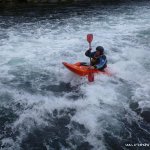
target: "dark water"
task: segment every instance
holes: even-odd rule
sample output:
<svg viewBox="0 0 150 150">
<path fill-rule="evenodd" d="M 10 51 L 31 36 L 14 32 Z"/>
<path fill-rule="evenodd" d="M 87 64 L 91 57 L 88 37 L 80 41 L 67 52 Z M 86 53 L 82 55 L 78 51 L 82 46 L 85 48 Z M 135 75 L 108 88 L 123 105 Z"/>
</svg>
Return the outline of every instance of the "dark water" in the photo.
<svg viewBox="0 0 150 150">
<path fill-rule="evenodd" d="M 149 58 L 150 50 L 150 1 L 136 2 L 132 1 L 132 3 L 124 3 L 101 5 L 91 5 L 87 7 L 81 6 L 80 7 L 74 6 L 53 8 L 45 7 L 26 8 L 6 10 L 1 11 L 0 16 L 0 145 L 1 149 L 28 150 L 88 150 L 92 149 L 97 150 L 114 150 L 129 149 L 142 150 L 149 149 L 149 146 L 129 146 L 126 144 L 150 144 L 150 86 L 150 62 Z M 85 50 L 89 47 L 86 41 L 86 34 L 94 33 L 94 40 L 92 44 L 93 50 L 98 45 L 102 45 L 105 47 L 108 60 L 108 65 L 115 74 L 113 77 L 100 76 L 96 76 L 94 84 L 89 84 L 86 78 L 81 78 L 71 73 L 64 68 L 61 63 L 65 61 L 73 63 L 79 61 L 89 61 L 84 55 Z"/>
</svg>

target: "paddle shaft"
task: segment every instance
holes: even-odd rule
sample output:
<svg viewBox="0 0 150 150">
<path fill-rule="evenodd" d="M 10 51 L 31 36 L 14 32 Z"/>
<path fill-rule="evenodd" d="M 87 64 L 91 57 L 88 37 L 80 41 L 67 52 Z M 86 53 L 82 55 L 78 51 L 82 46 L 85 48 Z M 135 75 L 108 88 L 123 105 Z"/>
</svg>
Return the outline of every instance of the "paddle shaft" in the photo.
<svg viewBox="0 0 150 150">
<path fill-rule="evenodd" d="M 91 43 L 93 39 L 93 34 L 88 34 L 87 36 L 87 40 L 89 44 L 89 49 L 92 49 L 91 44 Z M 91 64 L 91 56 L 90 58 L 90 66 Z"/>
<path fill-rule="evenodd" d="M 93 34 L 88 34 L 87 36 L 87 40 L 89 44 L 89 48 L 91 51 L 91 43 L 93 39 Z M 90 70 L 88 76 L 88 80 L 89 82 L 93 82 L 94 80 L 94 75 L 91 69 Z M 91 66 L 91 56 L 90 58 L 90 68 Z"/>
<path fill-rule="evenodd" d="M 91 49 L 91 42 L 89 42 L 89 49 Z M 90 67 L 91 65 L 91 56 L 90 58 Z"/>
</svg>

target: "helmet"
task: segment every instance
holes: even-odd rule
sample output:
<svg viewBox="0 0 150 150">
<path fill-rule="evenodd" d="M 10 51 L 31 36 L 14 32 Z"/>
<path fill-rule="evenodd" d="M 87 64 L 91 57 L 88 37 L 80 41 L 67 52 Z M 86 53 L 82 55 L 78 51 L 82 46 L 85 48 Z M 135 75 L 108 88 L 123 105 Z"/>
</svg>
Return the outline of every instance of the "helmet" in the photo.
<svg viewBox="0 0 150 150">
<path fill-rule="evenodd" d="M 104 53 L 104 48 L 102 46 L 98 46 L 97 48 L 96 46 L 96 51 L 101 51 L 99 52 Z"/>
</svg>

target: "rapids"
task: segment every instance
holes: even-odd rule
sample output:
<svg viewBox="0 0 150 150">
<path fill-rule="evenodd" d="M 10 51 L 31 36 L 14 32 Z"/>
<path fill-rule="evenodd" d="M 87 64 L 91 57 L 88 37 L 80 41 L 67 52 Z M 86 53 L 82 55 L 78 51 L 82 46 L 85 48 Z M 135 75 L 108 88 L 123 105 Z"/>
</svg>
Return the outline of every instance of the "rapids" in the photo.
<svg viewBox="0 0 150 150">
<path fill-rule="evenodd" d="M 125 144 L 142 144 L 150 142 L 150 79 L 150 1 L 140 2 L 125 3 L 110 5 L 93 5 L 86 7 L 79 7 L 73 6 L 61 8 L 61 7 L 50 9 L 49 7 L 23 8 L 15 10 L 1 11 L 0 14 L 0 148 L 6 150 L 60 150 L 88 150 L 92 149 L 97 150 L 118 150 L 130 148 Z M 89 84 L 86 78 L 81 78 L 68 71 L 62 64 L 63 61 L 74 63 L 78 61 L 90 61 L 84 54 L 88 46 L 86 35 L 93 32 L 94 38 L 92 45 L 93 51 L 97 45 L 101 45 L 105 48 L 105 52 L 108 59 L 108 65 L 115 74 L 113 77 L 102 76 L 95 76 L 95 82 Z M 137 146 L 131 148 L 141 148 Z"/>
</svg>

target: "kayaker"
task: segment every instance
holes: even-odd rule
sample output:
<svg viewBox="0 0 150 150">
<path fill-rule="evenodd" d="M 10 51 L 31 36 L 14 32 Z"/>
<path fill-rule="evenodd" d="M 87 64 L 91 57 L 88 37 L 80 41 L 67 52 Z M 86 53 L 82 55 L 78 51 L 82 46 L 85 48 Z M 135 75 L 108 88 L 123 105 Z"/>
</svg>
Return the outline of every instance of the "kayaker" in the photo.
<svg viewBox="0 0 150 150">
<path fill-rule="evenodd" d="M 102 46 L 98 46 L 97 48 L 96 46 L 96 51 L 95 52 L 91 52 L 92 49 L 91 48 L 85 52 L 85 55 L 90 58 L 91 58 L 91 65 L 90 69 L 94 69 L 94 68 L 98 69 L 102 71 L 107 67 L 107 59 L 105 55 L 104 54 L 104 48 Z"/>
</svg>

